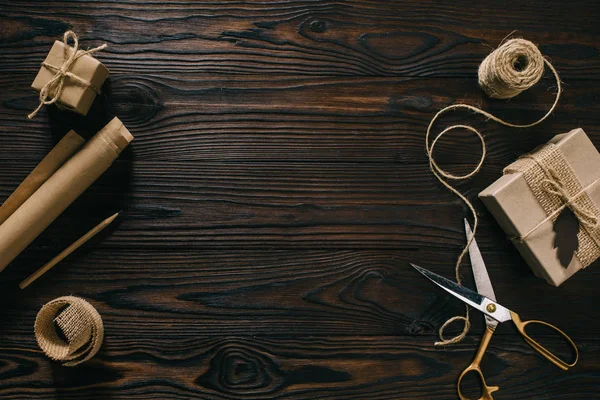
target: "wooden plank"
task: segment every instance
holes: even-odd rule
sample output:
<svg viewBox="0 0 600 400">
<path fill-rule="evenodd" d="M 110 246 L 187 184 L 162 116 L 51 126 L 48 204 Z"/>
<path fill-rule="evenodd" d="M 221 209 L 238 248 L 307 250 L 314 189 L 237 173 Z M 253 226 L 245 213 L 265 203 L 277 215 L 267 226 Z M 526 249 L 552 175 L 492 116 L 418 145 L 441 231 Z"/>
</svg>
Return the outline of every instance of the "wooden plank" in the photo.
<svg viewBox="0 0 600 400">
<path fill-rule="evenodd" d="M 62 368 L 52 363 L 37 350 L 34 341 L 15 337 L 4 338 L 0 353 L 0 397 L 14 399 L 107 399 L 118 398 L 141 399 L 238 399 L 257 398 L 322 399 L 417 399 L 438 400 L 454 398 L 456 394 L 455 379 L 472 358 L 477 341 L 469 339 L 460 345 L 436 350 L 428 339 L 397 337 L 286 337 L 276 338 L 227 336 L 217 337 L 182 337 L 177 340 L 159 338 L 145 339 L 134 336 L 108 339 L 96 359 L 77 368 Z M 482 367 L 489 384 L 501 386 L 497 398 L 541 399 L 594 399 L 600 369 L 600 342 L 594 337 L 576 338 L 586 350 L 586 360 L 568 372 L 561 371 L 536 354 L 522 341 L 498 336 L 493 339 Z"/>
<path fill-rule="evenodd" d="M 36 106 L 36 96 L 28 87 L 29 78 L 23 75 L 0 78 L 0 88 L 5 99 L 0 105 L 0 128 L 8 132 L 0 138 L 0 153 L 3 159 L 41 159 L 55 141 L 71 128 L 87 136 L 93 135 L 114 114 L 120 117 L 136 137 L 132 145 L 137 160 L 183 160 L 265 162 L 346 162 L 417 163 L 426 165 L 425 132 L 429 121 L 440 108 L 459 102 L 476 105 L 512 122 L 529 123 L 544 115 L 553 102 L 552 81 L 548 76 L 535 88 L 508 102 L 488 99 L 473 80 L 370 78 L 236 78 L 204 77 L 200 73 L 193 79 L 168 73 L 147 76 L 133 75 L 112 77 L 104 96 L 86 118 L 50 109 L 42 112 L 32 122 L 24 116 Z M 489 152 L 487 163 L 497 164 L 494 171 L 498 171 L 524 152 L 544 143 L 556 134 L 582 126 L 596 144 L 600 145 L 598 90 L 582 80 L 567 83 L 561 102 L 552 117 L 539 126 L 524 130 L 508 128 L 467 112 L 454 112 L 444 117 L 436 127 L 435 132 L 452 123 L 472 124 L 484 133 Z M 441 141 L 436 157 L 440 162 L 473 164 L 478 160 L 480 144 L 474 135 L 459 131 Z"/>
<path fill-rule="evenodd" d="M 270 163 L 266 164 L 248 163 L 134 162 L 125 154 L 62 215 L 32 246 L 48 246 L 48 240 L 56 240 L 67 245 L 104 218 L 124 209 L 123 219 L 114 235 L 113 246 L 121 248 L 212 249 L 286 248 L 291 249 L 420 249 L 424 247 L 444 251 L 457 251 L 465 242 L 462 218 L 470 215 L 458 198 L 442 187 L 425 167 L 409 165 L 359 164 Z M 458 187 L 472 200 L 481 216 L 482 224 L 478 239 L 481 247 L 487 249 L 513 247 L 476 195 L 500 175 L 484 173 Z M 35 165 L 31 162 L 14 165 L 13 161 L 0 160 L 0 198 L 5 199 Z"/>
<path fill-rule="evenodd" d="M 11 305 L 0 310 L 0 320 L 10 322 L 8 333 L 30 338 L 35 315 L 43 303 L 67 293 L 81 296 L 93 302 L 103 316 L 107 331 L 116 340 L 133 335 L 140 338 L 169 337 L 176 341 L 179 337 L 203 335 L 350 335 L 401 335 L 428 336 L 432 342 L 439 328 L 448 318 L 464 312 L 463 304 L 425 279 L 407 264 L 414 262 L 451 278 L 458 251 L 444 252 L 423 247 L 416 250 L 337 250 L 333 251 L 272 249 L 255 251 L 245 249 L 228 251 L 181 249 L 166 250 L 137 247 L 114 248 L 114 237 L 74 255 L 26 290 L 20 290 L 17 283 L 54 254 L 52 248 L 26 252 L 3 272 L 0 287 L 4 297 Z M 523 319 L 541 319 L 556 324 L 571 334 L 599 335 L 600 329 L 589 317 L 595 312 L 595 297 L 600 270 L 592 267 L 580 272 L 558 289 L 535 277 L 512 249 L 484 252 L 499 302 L 519 313 Z M 480 313 L 472 311 L 473 335 L 481 334 L 484 323 Z M 474 287 L 470 267 L 467 261 L 462 270 L 466 285 Z M 515 335 L 515 329 L 503 327 L 497 335 Z"/>
<path fill-rule="evenodd" d="M 427 246 L 440 249 L 456 248 L 464 242 L 462 219 L 465 214 L 459 200 L 440 185 L 426 168 L 411 165 L 295 163 L 288 164 L 159 162 L 134 161 L 124 154 L 97 183 L 88 189 L 48 231 L 47 237 L 65 238 L 75 224 L 88 219 L 87 229 L 118 210 L 125 209 L 124 219 L 115 235 L 115 244 L 124 248 L 131 246 L 171 248 L 237 248 L 282 246 L 290 248 L 398 248 L 411 249 Z M 34 162 L 17 165 L 0 160 L 0 197 L 5 199 L 33 167 Z M 475 181 L 461 187 L 472 198 L 496 177 L 481 174 Z M 481 245 L 488 248 L 496 243 L 497 236 L 491 240 L 482 238 Z M 491 218 L 485 217 L 485 224 L 489 226 Z M 478 202 L 478 209 L 484 211 L 483 206 Z"/>
<path fill-rule="evenodd" d="M 365 0 L 346 2 L 322 1 L 279 1 L 262 3 L 230 1 L 204 3 L 194 2 L 87 2 L 83 5 L 66 2 L 52 2 L 41 7 L 31 7 L 29 1 L 2 1 L 0 71 L 35 71 L 46 53 L 50 41 L 71 27 L 82 35 L 84 46 L 92 46 L 104 41 L 112 46 L 101 56 L 114 73 L 133 72 L 149 74 L 161 69 L 184 74 L 198 70 L 223 74 L 265 74 L 278 73 L 294 75 L 431 76 L 466 77 L 474 75 L 481 60 L 509 34 L 517 28 L 519 35 L 540 44 L 543 53 L 549 57 L 566 79 L 596 80 L 600 71 L 600 59 L 597 47 L 598 31 L 592 10 L 597 10 L 597 2 L 532 1 L 518 7 L 508 7 L 500 3 L 488 2 L 475 6 L 467 0 L 441 3 L 434 1 L 416 1 L 396 2 Z"/>
</svg>

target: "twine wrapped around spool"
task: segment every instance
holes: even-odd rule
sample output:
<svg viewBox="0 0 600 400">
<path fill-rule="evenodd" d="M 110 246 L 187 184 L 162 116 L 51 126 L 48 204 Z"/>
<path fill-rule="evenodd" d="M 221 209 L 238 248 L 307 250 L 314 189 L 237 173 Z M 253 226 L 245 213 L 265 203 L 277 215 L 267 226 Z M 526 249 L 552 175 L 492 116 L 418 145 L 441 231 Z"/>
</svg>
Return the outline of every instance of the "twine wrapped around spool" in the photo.
<svg viewBox="0 0 600 400">
<path fill-rule="evenodd" d="M 467 125 L 452 125 L 441 131 L 434 139 L 430 141 L 431 131 L 433 126 L 442 114 L 452 110 L 465 109 L 484 116 L 505 126 L 516 128 L 528 128 L 539 124 L 550 116 L 558 104 L 562 91 L 561 82 L 557 72 L 550 62 L 545 59 L 535 44 L 524 39 L 516 38 L 507 41 L 502 44 L 485 58 L 478 69 L 478 82 L 483 91 L 490 97 L 501 99 L 511 98 L 532 87 L 543 77 L 545 66 L 550 69 L 556 79 L 557 89 L 554 102 L 546 114 L 536 121 L 529 124 L 514 124 L 506 121 L 476 107 L 466 104 L 456 104 L 448 106 L 437 112 L 428 126 L 426 134 L 426 148 L 430 169 L 436 178 L 449 190 L 456 195 L 466 204 L 473 216 L 474 221 L 472 235 L 461 252 L 455 265 L 455 278 L 458 283 L 463 284 L 459 272 L 461 263 L 476 233 L 478 225 L 478 217 L 472 204 L 466 197 L 450 184 L 446 180 L 465 180 L 471 178 L 480 171 L 487 154 L 487 150 L 483 136 L 477 129 Z M 476 134 L 480 141 L 482 152 L 480 160 L 472 171 L 463 175 L 454 175 L 441 168 L 436 162 L 433 155 L 434 149 L 440 138 L 455 129 L 464 129 Z M 464 338 L 470 329 L 469 308 L 467 305 L 465 316 L 456 316 L 451 318 L 443 324 L 439 331 L 440 340 L 434 345 L 444 345 L 458 343 Z M 464 328 L 460 334 L 450 339 L 445 339 L 443 334 L 448 325 L 457 321 L 464 321 Z"/>
<path fill-rule="evenodd" d="M 93 306 L 83 299 L 71 296 L 64 296 L 51 301 L 43 306 L 36 317 L 35 326 L 35 334 L 38 344 L 47 356 L 54 360 L 63 362 L 63 366 L 75 366 L 92 358 L 101 347 L 104 335 L 104 330 L 101 317 Z"/>
<path fill-rule="evenodd" d="M 505 99 L 511 98 L 532 87 L 542 78 L 545 66 L 544 58 L 535 44 L 527 40 L 516 38 L 508 41 L 488 55 L 479 66 L 478 77 L 478 84 L 490 98 Z"/>
</svg>

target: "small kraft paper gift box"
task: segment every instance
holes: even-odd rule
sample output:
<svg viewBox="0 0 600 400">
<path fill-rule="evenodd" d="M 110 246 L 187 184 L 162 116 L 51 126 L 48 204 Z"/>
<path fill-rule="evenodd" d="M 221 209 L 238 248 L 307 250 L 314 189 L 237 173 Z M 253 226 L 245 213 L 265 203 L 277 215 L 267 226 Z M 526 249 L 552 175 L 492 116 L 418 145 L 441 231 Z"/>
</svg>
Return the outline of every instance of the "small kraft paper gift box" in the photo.
<svg viewBox="0 0 600 400">
<path fill-rule="evenodd" d="M 535 274 L 553 285 L 558 286 L 578 271 L 594 262 L 600 255 L 600 154 L 582 129 L 578 128 L 566 133 L 555 136 L 550 142 L 523 156 L 505 169 L 503 176 L 479 194 L 480 198 L 513 242 Z"/>
<path fill-rule="evenodd" d="M 79 50 L 78 37 L 71 31 L 65 33 L 63 42 L 56 40 L 31 86 L 40 93 L 40 103 L 38 107 L 28 118 L 32 118 L 40 110 L 43 105 L 56 103 L 60 106 L 85 116 L 104 82 L 109 74 L 108 68 L 90 55 L 100 50 L 104 49 L 106 45 L 87 50 Z M 73 48 L 67 43 L 69 39 L 73 39 L 74 43 Z"/>
</svg>

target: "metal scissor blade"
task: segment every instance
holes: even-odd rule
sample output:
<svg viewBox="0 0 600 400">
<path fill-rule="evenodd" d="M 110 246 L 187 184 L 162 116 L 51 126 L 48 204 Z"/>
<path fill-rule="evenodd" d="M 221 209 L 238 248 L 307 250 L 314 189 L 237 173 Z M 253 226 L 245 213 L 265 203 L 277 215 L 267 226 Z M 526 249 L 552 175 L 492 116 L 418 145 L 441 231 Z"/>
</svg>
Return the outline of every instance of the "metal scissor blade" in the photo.
<svg viewBox="0 0 600 400">
<path fill-rule="evenodd" d="M 478 308 L 484 302 L 484 296 L 472 290 L 458 284 L 446 278 L 436 274 L 423 268 L 411 263 L 411 266 L 427 278 L 443 289 L 475 308 Z"/>
<path fill-rule="evenodd" d="M 427 278 L 446 291 L 474 308 L 475 308 L 499 322 L 504 322 L 511 319 L 510 311 L 497 303 L 474 291 L 458 284 L 450 280 L 416 265 L 411 263 L 410 265 Z"/>
<path fill-rule="evenodd" d="M 476 286 L 478 293 L 496 302 L 496 297 L 482 256 L 474 237 L 469 247 L 469 253 Z M 473 235 L 468 220 L 464 219 L 464 222 L 467 239 L 468 241 Z"/>
</svg>

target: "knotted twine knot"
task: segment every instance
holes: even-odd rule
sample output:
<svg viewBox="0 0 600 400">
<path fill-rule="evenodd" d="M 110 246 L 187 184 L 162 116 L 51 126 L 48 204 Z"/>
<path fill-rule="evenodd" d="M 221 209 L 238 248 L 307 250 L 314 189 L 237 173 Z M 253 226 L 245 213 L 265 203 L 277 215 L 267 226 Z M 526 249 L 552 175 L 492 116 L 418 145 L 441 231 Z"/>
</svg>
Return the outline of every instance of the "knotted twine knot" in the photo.
<svg viewBox="0 0 600 400">
<path fill-rule="evenodd" d="M 600 177 L 589 185 L 582 189 L 576 195 L 571 195 L 557 173 L 553 168 L 548 167 L 536 157 L 532 155 L 528 155 L 522 158 L 532 159 L 541 167 L 544 172 L 546 177 L 541 182 L 541 188 L 548 194 L 556 196 L 561 200 L 562 205 L 555 210 L 539 223 L 518 239 L 522 242 L 544 224 L 558 216 L 565 208 L 569 208 L 573 213 L 581 225 L 589 231 L 592 231 L 600 227 L 600 220 L 597 214 L 592 210 L 576 201 L 588 192 L 586 191 L 600 181 Z M 593 239 L 596 236 L 591 235 Z"/>
<path fill-rule="evenodd" d="M 72 31 L 66 31 L 63 37 L 63 42 L 67 48 L 69 39 L 73 39 L 73 48 L 69 57 L 59 66 L 54 65 L 44 61 L 41 65 L 52 71 L 55 71 L 55 75 L 41 89 L 39 95 L 40 102 L 38 106 L 33 112 L 28 115 L 28 118 L 31 119 L 37 114 L 44 105 L 49 105 L 57 102 L 63 91 L 65 79 L 67 77 L 72 80 L 74 84 L 84 87 L 88 87 L 98 93 L 100 89 L 95 87 L 90 82 L 70 72 L 74 62 L 82 56 L 92 54 L 102 50 L 107 47 L 107 43 L 102 45 L 88 50 L 79 50 L 79 44 L 77 35 Z"/>
<path fill-rule="evenodd" d="M 542 222 L 546 222 L 565 208 L 570 208 L 570 209 L 582 225 L 590 229 L 595 229 L 599 227 L 599 220 L 597 216 L 583 207 L 574 202 L 579 196 L 585 193 L 584 189 L 578 194 L 574 196 L 570 196 L 560 181 L 555 178 L 551 179 L 545 179 L 542 183 L 544 188 L 548 193 L 553 194 L 561 198 L 563 205 Z M 531 233 L 528 233 L 521 238 L 524 239 Z M 536 227 L 530 231 L 532 232 L 539 227 Z"/>
<path fill-rule="evenodd" d="M 479 221 L 472 203 L 446 180 L 465 180 L 471 178 L 479 172 L 487 155 L 487 151 L 483 135 L 476 129 L 467 125 L 453 125 L 446 128 L 430 141 L 432 127 L 442 114 L 448 111 L 460 109 L 466 109 L 506 126 L 516 128 L 528 128 L 539 124 L 551 115 L 558 103 L 562 90 L 560 79 L 556 70 L 541 54 L 533 42 L 522 39 L 517 38 L 509 40 L 502 44 L 485 58 L 478 69 L 478 82 L 480 86 L 489 97 L 502 99 L 511 98 L 536 84 L 543 77 L 545 65 L 551 70 L 556 80 L 557 86 L 556 96 L 553 104 L 546 114 L 535 122 L 528 124 L 514 124 L 503 120 L 479 108 L 466 104 L 456 104 L 448 106 L 437 112 L 427 127 L 426 138 L 426 151 L 429 161 L 429 167 L 436 178 L 449 190 L 460 198 L 466 205 L 474 217 L 473 232 L 459 256 L 455 265 L 455 276 L 457 283 L 462 284 L 462 280 L 460 276 L 460 266 L 476 233 Z M 433 151 L 440 138 L 455 129 L 463 129 L 473 132 L 480 140 L 482 153 L 479 161 L 472 171 L 463 175 L 454 175 L 441 168 L 436 162 L 433 155 Z M 455 316 L 446 321 L 439 330 L 440 341 L 435 342 L 436 346 L 458 343 L 465 337 L 471 326 L 469 318 L 469 307 L 465 305 L 466 309 L 465 316 Z M 463 331 L 458 335 L 450 339 L 445 339 L 443 333 L 450 324 L 457 321 L 464 321 Z"/>
<path fill-rule="evenodd" d="M 35 334 L 38 344 L 45 354 L 54 360 L 65 362 L 63 366 L 74 366 L 90 359 L 97 353 L 103 341 L 104 331 L 102 319 L 94 307 L 83 299 L 71 296 L 65 296 L 56 299 L 44 305 L 38 313 L 35 322 Z"/>
</svg>

